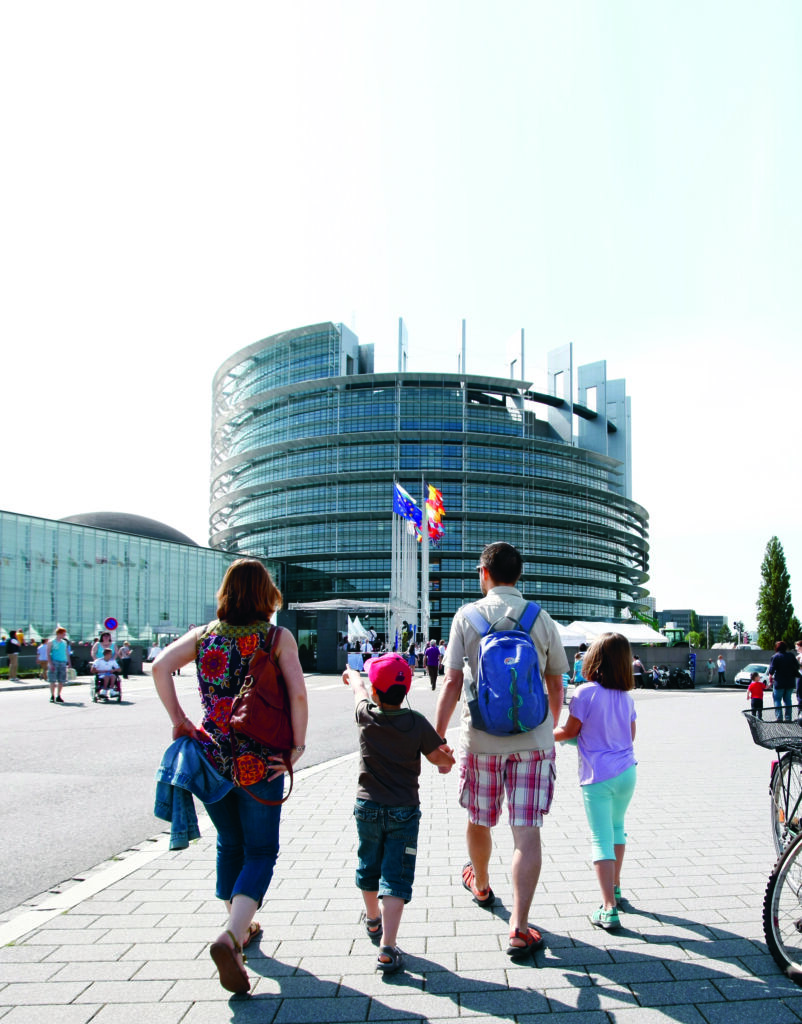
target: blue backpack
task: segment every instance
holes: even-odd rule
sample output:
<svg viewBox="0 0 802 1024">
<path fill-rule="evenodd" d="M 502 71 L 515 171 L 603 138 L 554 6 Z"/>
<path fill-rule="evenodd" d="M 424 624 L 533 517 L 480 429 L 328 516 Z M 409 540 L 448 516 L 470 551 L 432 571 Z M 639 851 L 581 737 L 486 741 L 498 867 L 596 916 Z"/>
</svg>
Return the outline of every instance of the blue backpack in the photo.
<svg viewBox="0 0 802 1024">
<path fill-rule="evenodd" d="M 540 673 L 538 655 L 530 634 L 531 629 L 541 609 L 536 602 L 528 602 L 518 621 L 510 613 L 495 621 L 512 620 L 515 624 L 513 629 L 496 630 L 473 605 L 464 608 L 465 618 L 480 635 L 477 676 L 472 685 L 472 698 L 467 702 L 474 728 L 498 736 L 513 735 L 527 732 L 539 726 L 545 720 L 549 707 Z"/>
</svg>

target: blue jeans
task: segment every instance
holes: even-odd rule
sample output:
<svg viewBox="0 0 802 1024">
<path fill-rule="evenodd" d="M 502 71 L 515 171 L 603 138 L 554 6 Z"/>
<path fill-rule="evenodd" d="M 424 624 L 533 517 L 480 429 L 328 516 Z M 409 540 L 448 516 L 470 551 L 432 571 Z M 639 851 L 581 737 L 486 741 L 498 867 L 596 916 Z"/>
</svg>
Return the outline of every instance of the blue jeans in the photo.
<svg viewBox="0 0 802 1024">
<path fill-rule="evenodd" d="M 356 884 L 362 891 L 377 892 L 379 897 L 394 896 L 409 902 L 412 896 L 420 816 L 420 806 L 384 806 L 368 800 L 357 799 L 354 811 L 359 839 Z"/>
<path fill-rule="evenodd" d="M 785 721 L 788 722 L 792 721 L 793 688 L 781 687 L 773 686 L 775 713 L 776 721 L 782 721 L 782 705 L 785 704 Z"/>
<path fill-rule="evenodd" d="M 239 787 L 235 787 L 219 801 L 204 805 L 217 831 L 217 868 L 216 897 L 229 902 L 237 895 L 246 895 L 260 904 L 270 884 L 279 849 L 279 830 L 281 806 L 266 806 L 256 801 Z M 248 788 L 254 795 L 267 800 L 280 800 L 283 794 L 284 774 L 271 782 L 263 780 Z"/>
</svg>

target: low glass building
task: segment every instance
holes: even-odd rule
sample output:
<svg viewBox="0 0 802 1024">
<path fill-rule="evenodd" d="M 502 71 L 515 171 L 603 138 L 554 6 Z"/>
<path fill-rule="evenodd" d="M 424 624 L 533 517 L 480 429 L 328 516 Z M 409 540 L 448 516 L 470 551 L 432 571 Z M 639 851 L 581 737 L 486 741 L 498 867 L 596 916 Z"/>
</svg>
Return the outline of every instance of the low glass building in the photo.
<svg viewBox="0 0 802 1024">
<path fill-rule="evenodd" d="M 548 354 L 549 393 L 536 393 L 526 381 L 455 373 L 373 372 L 373 350 L 341 324 L 323 323 L 280 333 L 244 348 L 225 361 L 214 377 L 210 522 L 211 546 L 266 559 L 276 575 L 287 603 L 349 598 L 386 603 L 390 589 L 393 481 L 397 481 L 421 503 L 424 481 L 440 489 L 447 514 L 444 539 L 430 553 L 431 636 L 446 636 L 452 615 L 463 602 L 478 597 L 476 558 L 485 543 L 504 539 L 518 546 L 525 558 L 524 592 L 535 598 L 559 621 L 619 619 L 625 608 L 642 609 L 648 575 L 648 513 L 631 499 L 630 406 L 623 380 L 608 381 L 603 361 L 578 368 L 575 382 L 570 345 Z M 399 367 L 407 366 L 403 330 L 399 332 Z"/>
<path fill-rule="evenodd" d="M 49 638 L 58 624 L 64 626 L 75 642 L 95 637 L 107 618 L 115 618 L 131 638 L 149 642 L 152 637 L 181 635 L 191 625 L 208 622 L 215 617 L 217 590 L 228 565 L 235 558 L 221 551 L 203 548 L 170 527 L 142 517 L 112 513 L 98 513 L 57 521 L 0 511 L 0 627 L 6 633 L 20 629 Z"/>
</svg>

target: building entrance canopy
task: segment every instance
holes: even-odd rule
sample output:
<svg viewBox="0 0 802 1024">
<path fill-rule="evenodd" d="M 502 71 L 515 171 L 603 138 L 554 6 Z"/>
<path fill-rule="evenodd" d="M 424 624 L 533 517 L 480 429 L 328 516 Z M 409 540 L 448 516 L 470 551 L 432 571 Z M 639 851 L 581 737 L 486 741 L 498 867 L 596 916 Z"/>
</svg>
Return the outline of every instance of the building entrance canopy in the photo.
<svg viewBox="0 0 802 1024">
<path fill-rule="evenodd" d="M 367 602 L 345 599 L 334 599 L 322 601 L 288 604 L 287 609 L 293 611 L 345 611 L 350 615 L 355 615 L 375 612 L 385 614 L 390 611 L 390 605 L 385 603 Z"/>
</svg>

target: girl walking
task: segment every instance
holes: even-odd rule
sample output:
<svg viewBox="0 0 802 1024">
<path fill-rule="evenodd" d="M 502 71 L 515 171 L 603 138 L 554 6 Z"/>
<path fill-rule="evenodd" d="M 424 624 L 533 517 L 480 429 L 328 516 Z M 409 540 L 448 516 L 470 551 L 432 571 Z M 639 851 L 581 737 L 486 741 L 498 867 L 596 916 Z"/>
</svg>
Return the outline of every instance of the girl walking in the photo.
<svg viewBox="0 0 802 1024">
<path fill-rule="evenodd" d="M 567 722 L 554 730 L 555 742 L 576 739 L 579 757 L 579 778 L 586 813 L 591 832 L 594 867 L 602 896 L 602 904 L 591 916 L 592 924 L 607 929 L 618 928 L 620 923 L 617 907 L 621 897 L 621 872 L 626 843 L 625 814 L 635 789 L 636 773 L 634 747 L 636 713 L 630 692 L 634 686 L 632 653 L 628 640 L 621 634 L 605 633 L 592 643 L 584 656 L 582 670 L 587 682 L 578 687 L 571 700 Z"/>
</svg>

